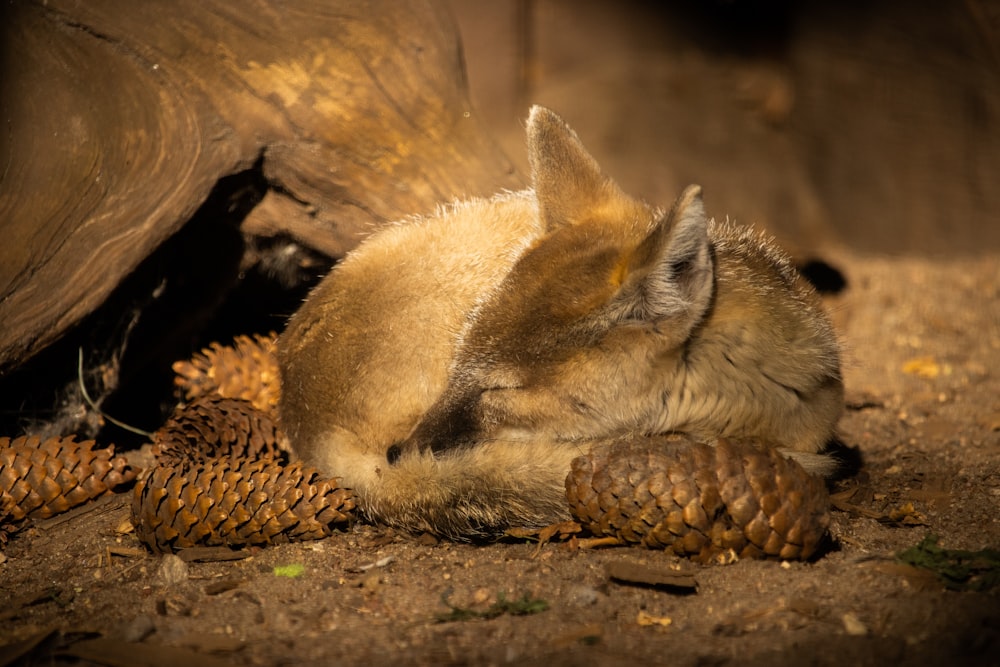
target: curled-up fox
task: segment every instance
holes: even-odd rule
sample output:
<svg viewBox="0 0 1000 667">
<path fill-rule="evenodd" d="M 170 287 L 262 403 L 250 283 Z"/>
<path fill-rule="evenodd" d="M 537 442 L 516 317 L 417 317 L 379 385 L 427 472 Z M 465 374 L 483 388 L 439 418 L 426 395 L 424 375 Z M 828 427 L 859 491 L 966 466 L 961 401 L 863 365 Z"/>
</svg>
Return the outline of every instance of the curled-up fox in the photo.
<svg viewBox="0 0 1000 667">
<path fill-rule="evenodd" d="M 567 516 L 564 483 L 572 458 L 620 438 L 683 432 L 707 442 L 722 436 L 758 438 L 786 452 L 813 472 L 828 473 L 834 462 L 819 452 L 832 435 L 843 405 L 838 343 L 813 291 L 771 241 L 753 231 L 707 219 L 699 186 L 689 186 L 666 212 L 624 194 L 589 154 L 576 135 L 554 112 L 535 106 L 526 124 L 531 188 L 460 203 L 376 232 L 321 281 L 278 339 L 282 382 L 281 421 L 298 456 L 356 490 L 362 510 L 373 520 L 454 537 L 497 533 L 512 525 L 543 525 Z"/>
</svg>

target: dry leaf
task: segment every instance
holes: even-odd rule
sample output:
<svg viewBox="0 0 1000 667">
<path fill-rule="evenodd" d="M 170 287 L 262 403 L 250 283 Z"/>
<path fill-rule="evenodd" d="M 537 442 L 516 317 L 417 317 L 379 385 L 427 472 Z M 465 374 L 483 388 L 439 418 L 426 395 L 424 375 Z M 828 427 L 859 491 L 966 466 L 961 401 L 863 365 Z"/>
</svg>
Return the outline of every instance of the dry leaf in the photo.
<svg viewBox="0 0 1000 667">
<path fill-rule="evenodd" d="M 669 617 L 660 617 L 651 615 L 643 610 L 639 610 L 637 617 L 637 623 L 641 626 L 657 626 L 666 627 L 672 624 L 672 619 Z"/>
<path fill-rule="evenodd" d="M 888 519 L 893 522 L 908 526 L 923 525 L 928 525 L 925 517 L 919 512 L 915 508 L 912 502 L 908 502 L 893 509 L 888 512 Z"/>
<path fill-rule="evenodd" d="M 941 367 L 934 357 L 930 356 L 924 356 L 911 359 L 904 363 L 902 367 L 902 372 L 927 379 L 933 379 L 938 377 L 941 373 Z"/>
<path fill-rule="evenodd" d="M 857 636 L 863 636 L 868 634 L 868 627 L 852 612 L 848 612 L 842 615 L 841 620 L 848 635 Z"/>
</svg>

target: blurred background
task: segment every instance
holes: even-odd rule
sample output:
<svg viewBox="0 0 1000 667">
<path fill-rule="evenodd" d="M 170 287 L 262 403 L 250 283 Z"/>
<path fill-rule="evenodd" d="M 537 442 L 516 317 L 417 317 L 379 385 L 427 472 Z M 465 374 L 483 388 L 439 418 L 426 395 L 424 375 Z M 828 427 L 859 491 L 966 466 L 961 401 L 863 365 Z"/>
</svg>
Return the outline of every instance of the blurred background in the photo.
<svg viewBox="0 0 1000 667">
<path fill-rule="evenodd" d="M 1000 249 L 1000 3 L 993 0 L 949 2 L 828 2 L 685 0 L 670 2 L 601 2 L 597 0 L 451 0 L 462 34 L 473 102 L 511 159 L 526 173 L 522 124 L 531 103 L 548 105 L 565 117 L 602 164 L 628 192 L 667 206 L 686 183 L 701 183 L 710 213 L 766 228 L 798 254 L 845 249 L 867 253 L 944 255 Z"/>
</svg>

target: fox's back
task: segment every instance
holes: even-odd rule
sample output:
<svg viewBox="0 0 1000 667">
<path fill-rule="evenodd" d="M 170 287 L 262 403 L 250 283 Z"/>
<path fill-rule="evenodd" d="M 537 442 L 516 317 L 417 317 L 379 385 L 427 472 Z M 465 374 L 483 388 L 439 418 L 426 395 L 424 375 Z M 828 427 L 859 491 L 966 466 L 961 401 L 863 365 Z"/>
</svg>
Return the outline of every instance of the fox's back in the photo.
<svg viewBox="0 0 1000 667">
<path fill-rule="evenodd" d="M 362 454 L 384 462 L 386 447 L 404 438 L 443 389 L 459 333 L 469 312 L 502 278 L 527 246 L 538 234 L 537 206 L 529 190 L 444 207 L 433 216 L 406 221 L 377 231 L 337 265 L 314 290 L 290 321 L 279 342 L 282 379 L 281 419 L 297 453 L 351 483 L 351 468 Z"/>
</svg>

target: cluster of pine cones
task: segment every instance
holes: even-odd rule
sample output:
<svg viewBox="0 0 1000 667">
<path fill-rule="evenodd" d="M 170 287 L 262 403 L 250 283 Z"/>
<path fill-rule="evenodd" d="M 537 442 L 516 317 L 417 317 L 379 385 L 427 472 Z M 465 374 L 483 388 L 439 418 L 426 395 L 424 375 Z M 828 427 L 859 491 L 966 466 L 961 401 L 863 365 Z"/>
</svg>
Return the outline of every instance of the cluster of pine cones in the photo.
<svg viewBox="0 0 1000 667">
<path fill-rule="evenodd" d="M 289 460 L 288 445 L 276 421 L 279 385 L 274 336 L 238 337 L 230 347 L 214 344 L 189 361 L 175 363 L 176 383 L 183 402 L 152 439 L 156 466 L 141 475 L 110 447 L 98 449 L 93 441 L 76 442 L 71 438 L 0 438 L 0 547 L 6 534 L 30 519 L 45 518 L 134 482 L 132 518 L 138 538 L 154 551 L 166 552 L 197 545 L 238 547 L 323 538 L 350 520 L 356 501 L 353 493 L 311 468 Z M 822 543 L 830 519 L 825 485 L 770 449 L 749 441 L 720 440 L 713 448 L 678 435 L 627 443 L 576 459 L 566 481 L 570 512 L 590 533 L 706 561 L 726 552 L 742 557 L 810 558 Z"/>
<path fill-rule="evenodd" d="M 232 346 L 212 345 L 190 360 L 174 363 L 175 382 L 183 401 L 171 417 L 153 436 L 152 450 L 157 464 L 144 474 L 129 466 L 124 457 L 115 455 L 113 446 L 98 450 L 93 441 L 78 442 L 71 438 L 53 438 L 41 443 L 38 438 L 0 439 L 0 540 L 29 519 L 43 519 L 133 483 L 132 521 L 139 539 L 155 552 L 167 552 L 198 545 L 239 547 L 323 538 L 348 521 L 355 504 L 353 493 L 308 467 L 289 461 L 286 441 L 276 423 L 278 375 L 273 336 L 238 337 Z"/>
</svg>

